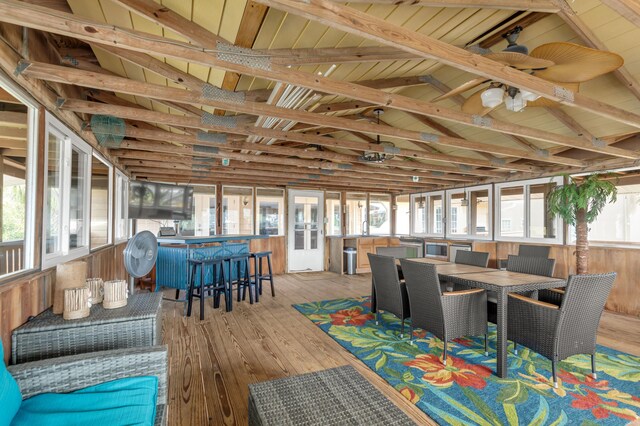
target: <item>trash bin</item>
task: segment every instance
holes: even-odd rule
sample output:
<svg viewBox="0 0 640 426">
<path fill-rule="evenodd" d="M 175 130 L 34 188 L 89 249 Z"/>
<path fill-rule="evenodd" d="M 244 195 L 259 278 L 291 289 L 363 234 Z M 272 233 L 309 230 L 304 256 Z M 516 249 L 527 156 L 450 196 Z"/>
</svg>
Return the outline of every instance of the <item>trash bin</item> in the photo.
<svg viewBox="0 0 640 426">
<path fill-rule="evenodd" d="M 346 272 L 348 275 L 352 275 L 356 274 L 356 260 L 357 252 L 355 248 L 346 248 L 344 251 L 344 264 L 346 267 Z"/>
</svg>

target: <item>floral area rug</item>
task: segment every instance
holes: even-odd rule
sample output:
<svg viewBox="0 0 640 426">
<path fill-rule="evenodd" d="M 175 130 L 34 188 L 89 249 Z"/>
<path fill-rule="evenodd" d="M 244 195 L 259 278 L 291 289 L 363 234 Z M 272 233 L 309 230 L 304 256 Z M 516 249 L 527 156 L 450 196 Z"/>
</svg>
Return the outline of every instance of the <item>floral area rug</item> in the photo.
<svg viewBox="0 0 640 426">
<path fill-rule="evenodd" d="M 600 346 L 597 352 L 597 381 L 591 378 L 590 356 L 575 355 L 559 363 L 558 389 L 552 388 L 551 361 L 520 345 L 517 356 L 510 348 L 508 358 L 509 375 L 502 380 L 495 375 L 495 326 L 490 324 L 489 357 L 484 357 L 484 337 L 461 338 L 450 342 L 446 368 L 441 364 L 443 343 L 434 336 L 419 329 L 415 329 L 413 346 L 407 341 L 408 327 L 404 339 L 400 339 L 400 321 L 393 315 L 383 313 L 381 323 L 377 327 L 367 297 L 299 304 L 294 307 L 391 385 L 399 392 L 440 424 L 467 425 L 564 425 L 627 424 L 640 418 L 640 358 Z"/>
</svg>

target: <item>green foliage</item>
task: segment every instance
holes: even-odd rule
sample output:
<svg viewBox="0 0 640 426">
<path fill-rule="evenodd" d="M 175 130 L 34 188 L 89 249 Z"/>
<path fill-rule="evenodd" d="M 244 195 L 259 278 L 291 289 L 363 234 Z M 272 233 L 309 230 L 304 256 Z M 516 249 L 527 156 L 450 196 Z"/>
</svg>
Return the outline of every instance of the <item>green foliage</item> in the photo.
<svg viewBox="0 0 640 426">
<path fill-rule="evenodd" d="M 25 209 L 26 201 L 26 194 L 24 185 L 14 185 L 16 186 L 6 187 L 3 193 L 2 208 L 2 230 L 1 241 L 16 241 L 24 239 L 25 223 L 26 213 Z"/>
<path fill-rule="evenodd" d="M 596 219 L 606 204 L 615 202 L 617 198 L 617 189 L 614 183 L 608 180 L 603 179 L 604 174 L 592 174 L 582 180 L 577 180 L 570 176 L 566 176 L 569 181 L 567 184 L 555 187 L 547 196 L 547 201 L 549 208 L 549 212 L 554 215 L 558 215 L 571 225 L 576 225 L 576 213 L 583 208 L 586 212 L 586 222 L 591 223 Z"/>
</svg>

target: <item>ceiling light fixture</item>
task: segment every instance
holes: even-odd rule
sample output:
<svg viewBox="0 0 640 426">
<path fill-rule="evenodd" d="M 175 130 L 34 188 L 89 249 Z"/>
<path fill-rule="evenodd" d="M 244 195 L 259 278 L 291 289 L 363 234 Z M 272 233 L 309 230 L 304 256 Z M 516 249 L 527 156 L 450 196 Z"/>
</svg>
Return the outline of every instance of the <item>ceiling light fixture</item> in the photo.
<svg viewBox="0 0 640 426">
<path fill-rule="evenodd" d="M 381 163 L 394 157 L 394 155 L 398 150 L 393 143 L 386 141 L 380 141 L 380 135 L 378 134 L 376 138 L 376 144 L 382 146 L 385 152 L 371 151 L 367 151 L 361 156 L 359 158 L 361 161 L 373 163 Z M 377 108 L 372 111 L 377 117 L 377 124 L 380 125 L 380 115 L 384 113 L 384 110 L 381 108 Z"/>
<path fill-rule="evenodd" d="M 505 91 L 502 86 L 491 85 L 490 87 L 481 94 L 482 105 L 487 108 L 492 108 L 496 107 L 502 103 Z"/>
</svg>

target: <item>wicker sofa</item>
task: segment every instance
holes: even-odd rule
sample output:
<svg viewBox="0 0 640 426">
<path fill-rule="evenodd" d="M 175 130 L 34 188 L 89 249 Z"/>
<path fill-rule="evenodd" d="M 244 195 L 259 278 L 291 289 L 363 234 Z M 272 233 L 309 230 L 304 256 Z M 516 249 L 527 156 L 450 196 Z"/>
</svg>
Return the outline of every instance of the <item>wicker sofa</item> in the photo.
<svg viewBox="0 0 640 426">
<path fill-rule="evenodd" d="M 166 346 L 121 349 L 61 357 L 25 363 L 8 367 L 8 370 L 17 382 L 24 399 L 46 392 L 57 393 L 63 393 L 70 392 L 109 381 L 123 378 L 139 376 L 156 376 L 158 380 L 158 390 L 155 425 L 166 425 L 167 418 L 168 353 Z"/>
</svg>

